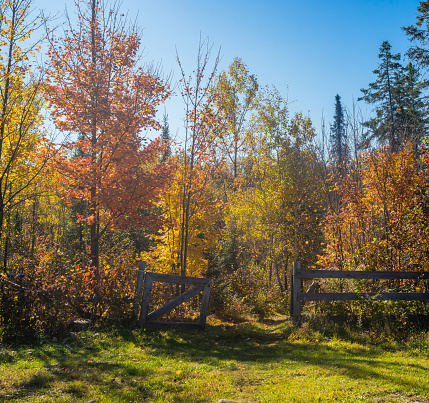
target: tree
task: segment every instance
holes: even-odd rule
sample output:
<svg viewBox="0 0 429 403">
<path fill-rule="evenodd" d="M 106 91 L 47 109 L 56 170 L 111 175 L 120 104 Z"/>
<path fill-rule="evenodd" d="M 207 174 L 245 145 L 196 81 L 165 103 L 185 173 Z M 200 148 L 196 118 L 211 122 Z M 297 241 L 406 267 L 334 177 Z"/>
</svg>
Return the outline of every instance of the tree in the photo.
<svg viewBox="0 0 429 403">
<path fill-rule="evenodd" d="M 156 163 L 159 152 L 159 141 L 148 142 L 140 133 L 144 129 L 161 127 L 155 118 L 158 105 L 168 97 L 169 89 L 157 75 L 138 66 L 139 56 L 140 36 L 135 26 L 127 30 L 127 22 L 117 9 L 108 11 L 103 3 L 93 0 L 88 5 L 78 6 L 78 26 L 74 28 L 69 19 L 68 28 L 61 39 L 50 34 L 49 59 L 46 73 L 45 92 L 55 125 L 60 131 L 79 133 L 80 139 L 68 142 L 65 152 L 57 162 L 63 192 L 69 200 L 73 198 L 87 201 L 88 212 L 79 218 L 90 226 L 90 248 L 91 264 L 97 271 L 99 264 L 99 242 L 106 230 L 113 225 L 119 226 L 131 221 L 135 223 L 149 222 L 153 217 L 149 212 L 156 201 L 157 191 L 164 181 L 168 170 L 168 165 Z M 66 151 L 80 148 L 84 154 L 70 157 Z"/>
<path fill-rule="evenodd" d="M 341 102 L 341 97 L 337 94 L 335 97 L 335 110 L 334 121 L 331 127 L 331 149 L 332 157 L 334 164 L 338 167 L 340 174 L 344 170 L 348 157 L 348 153 L 347 138 L 345 118 L 343 108 Z"/>
<path fill-rule="evenodd" d="M 163 150 L 162 154 L 161 161 L 164 162 L 168 159 L 167 158 L 171 156 L 171 143 L 170 145 L 171 139 L 169 127 L 168 116 L 165 112 L 163 118 L 163 123 L 162 132 Z"/>
<path fill-rule="evenodd" d="M 426 109 L 426 104 L 423 99 L 421 80 L 421 74 L 414 64 L 410 61 L 405 68 L 403 74 L 403 79 L 402 102 L 397 110 L 399 119 L 401 123 L 402 138 L 404 142 L 409 140 L 415 147 L 415 152 L 417 147 L 421 145 L 421 142 L 426 133 L 427 126 Z"/>
<path fill-rule="evenodd" d="M 420 13 L 417 17 L 417 21 L 415 25 L 404 27 L 402 29 L 413 43 L 420 43 L 420 46 L 417 45 L 411 46 L 407 53 L 407 55 L 411 60 L 416 62 L 419 67 L 425 70 L 429 69 L 429 50 L 427 46 L 429 42 L 429 0 L 421 1 L 417 9 Z M 424 79 L 422 83 L 422 88 L 427 88 L 429 85 L 429 79 Z"/>
<path fill-rule="evenodd" d="M 391 54 L 391 46 L 388 41 L 384 41 L 380 47 L 379 57 L 380 61 L 379 67 L 373 71 L 377 78 L 375 82 L 369 84 L 369 88 L 365 89 L 361 89 L 363 96 L 357 100 L 363 100 L 367 103 L 376 105 L 376 116 L 365 123 L 372 132 L 370 138 L 377 138 L 380 142 L 388 141 L 391 151 L 397 151 L 399 144 L 400 131 L 395 116 L 399 107 L 397 102 L 398 90 L 398 82 L 401 77 L 401 73 L 402 65 L 398 62 L 400 59 L 400 54 Z"/>
<path fill-rule="evenodd" d="M 271 287 L 274 275 L 282 292 L 284 290 L 282 278 L 285 270 L 287 257 L 289 251 L 284 241 L 283 225 L 279 221 L 282 202 L 279 192 L 282 185 L 282 179 L 275 159 L 276 147 L 282 135 L 287 136 L 288 131 L 289 117 L 286 102 L 275 88 L 266 86 L 260 89 L 254 101 L 254 108 L 244 140 L 244 151 L 239 162 L 244 168 L 240 176 L 239 186 L 235 190 L 224 219 L 226 225 L 224 238 L 218 261 L 219 268 L 223 270 L 222 275 L 227 278 L 244 276 L 249 278 L 249 284 L 236 287 L 238 292 L 242 290 L 249 298 L 249 303 L 253 296 L 250 292 L 251 284 L 256 284 L 261 277 L 266 280 L 265 285 Z"/>
<path fill-rule="evenodd" d="M 303 117 L 302 113 L 297 113 L 291 120 L 288 133 L 290 141 L 286 137 L 279 142 L 278 163 L 281 167 L 283 180 L 282 197 L 284 201 L 282 213 L 284 217 L 285 230 L 289 235 L 289 239 L 293 240 L 292 256 L 294 261 L 304 262 L 304 264 L 311 265 L 315 264 L 315 257 L 320 247 L 321 238 L 319 228 L 321 218 L 325 213 L 323 203 L 322 182 L 321 184 L 322 171 L 314 144 L 315 131 L 310 119 Z"/>
<path fill-rule="evenodd" d="M 201 276 L 207 275 L 209 264 L 209 255 L 213 253 L 219 233 L 217 222 L 221 219 L 222 201 L 216 194 L 214 185 L 216 176 L 223 167 L 223 162 L 217 154 L 216 144 L 223 127 L 223 120 L 216 105 L 218 95 L 213 88 L 219 57 L 215 59 L 213 69 L 209 71 L 209 64 L 212 47 L 207 41 L 200 41 L 197 56 L 197 70 L 187 77 L 177 54 L 177 59 L 181 72 L 180 88 L 185 107 L 184 132 L 184 139 L 176 153 L 170 156 L 170 162 L 176 167 L 176 171 L 161 195 L 158 206 L 164 217 L 164 224 L 158 233 L 152 237 L 155 243 L 151 251 L 141 255 L 148 263 L 154 262 L 160 271 L 175 274 Z M 165 121 L 164 128 L 168 127 Z"/>
<path fill-rule="evenodd" d="M 233 177 L 235 180 L 238 175 L 238 168 L 239 154 L 242 150 L 245 142 L 244 135 L 246 128 L 246 119 L 248 114 L 254 106 L 258 90 L 258 82 L 256 76 L 249 74 L 247 67 L 240 58 L 235 58 L 233 62 L 229 67 L 228 71 L 219 75 L 216 85 L 216 90 L 219 94 L 218 103 L 228 123 L 224 131 L 219 139 L 220 148 L 232 165 Z"/>
<path fill-rule="evenodd" d="M 240 181 L 223 219 L 225 223 L 224 236 L 217 259 L 216 281 L 224 285 L 226 289 L 232 288 L 240 299 L 245 299 L 249 304 L 257 304 L 256 300 L 262 303 L 284 294 L 287 288 L 288 266 L 293 260 L 299 260 L 310 266 L 315 263 L 315 256 L 320 249 L 321 236 L 319 224 L 324 212 L 322 205 L 321 178 L 321 168 L 313 145 L 314 129 L 310 120 L 301 114 L 296 114 L 290 119 L 286 102 L 275 88 L 266 87 L 260 90 L 255 105 L 255 113 L 252 117 L 245 143 L 245 152 L 240 162 L 245 168 L 240 176 Z"/>
<path fill-rule="evenodd" d="M 422 101 L 421 91 L 429 87 L 429 80 L 424 77 L 429 67 L 429 50 L 428 46 L 429 34 L 429 1 L 421 1 L 417 9 L 419 13 L 416 24 L 401 28 L 406 34 L 413 45 L 409 49 L 406 54 L 416 65 L 409 64 L 406 69 L 408 106 L 405 112 L 407 120 L 410 124 L 409 132 L 410 132 L 409 138 L 415 145 L 420 146 L 427 127 L 426 108 L 426 103 Z M 419 74 L 421 70 L 423 75 Z"/>
<path fill-rule="evenodd" d="M 194 182 L 192 186 L 193 194 L 189 208 L 187 244 L 186 267 L 186 275 L 199 277 L 207 275 L 209 264 L 209 257 L 215 249 L 220 230 L 217 224 L 222 217 L 222 200 L 215 195 L 212 178 L 207 178 L 208 171 L 194 168 L 193 175 Z M 183 171 L 187 168 L 183 163 L 177 162 L 178 168 L 161 195 L 158 205 L 159 210 L 163 212 L 164 222 L 158 233 L 151 237 L 154 243 L 150 251 L 141 253 L 141 259 L 147 262 L 151 267 L 155 267 L 159 272 L 175 274 L 181 274 L 181 261 L 182 243 L 184 239 L 182 235 L 183 227 L 183 189 L 185 185 L 183 181 L 186 177 Z"/>
<path fill-rule="evenodd" d="M 338 188 L 342 198 L 341 211 L 332 211 L 328 216 L 323 228 L 327 245 L 320 262 L 326 267 L 349 270 L 363 269 L 370 270 L 427 270 L 429 263 L 427 253 L 428 233 L 427 196 L 425 177 L 418 171 L 410 143 L 393 155 L 386 146 L 363 155 L 360 174 L 361 186 L 349 174 Z"/>
<path fill-rule="evenodd" d="M 177 61 L 181 70 L 180 88 L 185 107 L 185 133 L 180 158 L 182 176 L 180 180 L 181 188 L 180 251 L 179 255 L 180 273 L 184 277 L 187 272 L 190 225 L 191 216 L 199 199 L 221 165 L 221 160 L 216 153 L 216 141 L 223 128 L 223 121 L 216 106 L 218 99 L 218 94 L 213 88 L 216 76 L 217 67 L 219 62 L 219 53 L 215 59 L 213 68 L 209 71 L 209 64 L 212 48 L 208 41 L 200 41 L 197 54 L 197 67 L 193 74 L 187 76 L 178 56 Z"/>
<path fill-rule="evenodd" d="M 4 229 L 10 222 L 14 207 L 40 193 L 40 185 L 38 190 L 33 186 L 39 177 L 51 154 L 49 143 L 42 129 L 42 107 L 40 78 L 35 76 L 32 71 L 32 65 L 30 60 L 40 48 L 37 42 L 31 42 L 30 38 L 36 28 L 40 25 L 37 17 L 32 20 L 28 17 L 31 5 L 31 0 L 13 0 L 1 2 L 0 7 L 0 144 L 0 238 L 3 242 Z M 8 234 L 4 241 L 3 260 L 5 268 L 8 256 Z M 4 223 L 7 216 L 8 222 Z"/>
</svg>

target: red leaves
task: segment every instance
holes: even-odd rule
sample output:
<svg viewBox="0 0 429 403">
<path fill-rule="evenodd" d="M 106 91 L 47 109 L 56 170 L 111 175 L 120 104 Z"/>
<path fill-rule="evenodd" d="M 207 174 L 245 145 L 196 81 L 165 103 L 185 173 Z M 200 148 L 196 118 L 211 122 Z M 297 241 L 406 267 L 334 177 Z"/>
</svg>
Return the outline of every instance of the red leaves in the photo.
<svg viewBox="0 0 429 403">
<path fill-rule="evenodd" d="M 55 162 L 58 173 L 58 186 L 67 201 L 85 201 L 87 213 L 78 217 L 78 223 L 85 223 L 90 227 L 91 239 L 91 265 L 98 267 L 99 241 L 107 227 L 120 226 L 132 221 L 134 225 L 145 222 L 154 222 L 149 213 L 158 196 L 158 191 L 168 177 L 168 172 L 164 171 L 165 176 L 160 176 L 156 169 L 159 142 L 142 143 L 141 131 L 161 128 L 155 117 L 157 108 L 171 93 L 159 77 L 144 71 L 137 64 L 140 39 L 135 31 L 127 32 L 125 20 L 114 17 L 118 10 L 105 12 L 100 8 L 95 6 L 95 15 L 92 9 L 94 5 L 92 1 L 85 15 L 81 14 L 77 28 L 72 27 L 58 40 L 51 38 L 49 53 L 50 58 L 46 71 L 45 96 L 50 106 L 54 124 L 59 131 L 79 133 L 79 138 L 67 144 Z"/>
<path fill-rule="evenodd" d="M 45 85 L 45 95 L 50 104 L 54 124 L 60 131 L 81 133 L 80 138 L 65 145 L 67 152 L 57 158 L 56 165 L 62 176 L 59 180 L 64 196 L 68 199 L 76 198 L 88 201 L 90 208 L 88 216 L 79 216 L 78 221 L 92 225 L 101 220 L 109 223 L 135 215 L 138 207 L 152 204 L 151 200 L 156 198 L 156 190 L 165 180 L 152 174 L 146 167 L 154 165 L 157 155 L 157 143 L 148 143 L 143 148 L 140 135 L 141 129 L 160 128 L 159 123 L 155 119 L 156 109 L 169 95 L 169 90 L 160 78 L 143 71 L 136 63 L 140 39 L 135 32 L 126 33 L 125 25 L 114 25 L 114 12 L 110 10 L 105 17 L 103 10 L 96 8 L 95 20 L 81 18 L 77 28 L 70 27 L 63 38 L 56 40 L 52 38 L 49 53 L 50 57 Z M 97 213 L 103 209 L 102 217 Z"/>
</svg>

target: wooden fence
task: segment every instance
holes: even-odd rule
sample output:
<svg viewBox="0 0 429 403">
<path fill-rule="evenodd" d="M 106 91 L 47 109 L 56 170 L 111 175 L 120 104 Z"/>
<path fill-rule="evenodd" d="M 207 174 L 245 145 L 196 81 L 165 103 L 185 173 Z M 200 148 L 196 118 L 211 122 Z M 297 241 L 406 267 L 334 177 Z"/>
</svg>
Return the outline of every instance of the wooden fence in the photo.
<svg viewBox="0 0 429 403">
<path fill-rule="evenodd" d="M 308 292 L 303 292 L 302 287 L 302 280 L 307 279 L 335 278 L 340 279 L 375 279 L 382 280 L 387 279 L 391 280 L 406 279 L 412 279 L 429 280 L 429 272 L 365 271 L 345 271 L 323 270 L 302 270 L 299 262 L 295 262 L 291 273 L 291 291 L 290 308 L 291 316 L 295 321 L 299 321 L 301 317 L 301 303 L 307 301 L 351 301 L 372 299 L 376 300 L 411 301 L 429 301 L 429 293 L 409 292 L 390 292 L 368 293 L 331 293 L 315 292 L 311 290 Z"/>
<path fill-rule="evenodd" d="M 210 294 L 210 288 L 211 280 L 207 278 L 201 278 L 146 272 L 145 275 L 145 281 L 139 323 L 143 327 L 150 325 L 158 325 L 162 324 L 173 325 L 178 325 L 197 326 L 203 329 L 205 328 L 208 307 Z M 200 293 L 203 293 L 202 297 L 199 320 L 198 324 L 187 322 L 161 322 L 156 320 L 179 305 Z M 163 283 L 193 285 L 194 287 L 181 294 L 149 314 L 149 309 L 152 285 L 154 281 Z"/>
</svg>

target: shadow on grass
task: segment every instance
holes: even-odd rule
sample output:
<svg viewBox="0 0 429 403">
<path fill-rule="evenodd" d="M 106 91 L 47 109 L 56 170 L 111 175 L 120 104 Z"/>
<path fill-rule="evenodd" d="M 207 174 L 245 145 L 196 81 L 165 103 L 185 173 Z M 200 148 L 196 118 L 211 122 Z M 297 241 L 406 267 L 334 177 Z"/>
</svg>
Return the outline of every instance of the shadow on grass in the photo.
<svg viewBox="0 0 429 403">
<path fill-rule="evenodd" d="M 293 342 L 285 340 L 278 335 L 248 324 L 243 324 L 226 328 L 221 326 L 211 327 L 205 332 L 192 332 L 184 330 L 179 332 L 170 331 L 164 332 L 152 330 L 144 332 L 144 337 L 149 337 L 152 342 L 152 356 L 169 356 L 186 360 L 190 362 L 211 364 L 218 367 L 229 368 L 222 365 L 230 361 L 236 361 L 240 366 L 247 363 L 252 365 L 277 364 L 286 370 L 294 369 L 293 365 L 298 365 L 302 368 L 316 366 L 326 369 L 333 375 L 342 375 L 354 380 L 373 380 L 379 383 L 389 383 L 399 390 L 418 391 L 421 395 L 429 396 L 429 382 L 421 382 L 422 379 L 426 379 L 429 367 L 404 360 L 397 360 L 398 356 L 388 354 L 378 347 L 353 346 L 346 348 L 340 345 L 337 347 L 316 342 Z M 134 332 L 127 335 L 131 342 L 139 342 L 138 333 Z M 417 376 L 407 377 L 408 373 L 415 373 Z"/>
<path fill-rule="evenodd" d="M 23 381 L 14 381 L 13 386 L 13 391 L 0 393 L 0 401 L 23 399 L 41 398 L 45 395 L 55 401 L 80 402 L 89 399 L 94 389 L 101 391 L 113 401 L 123 402 L 134 401 L 137 395 L 142 398 L 151 398 L 151 391 L 145 385 L 144 381 L 150 377 L 152 371 L 140 368 L 136 365 L 122 362 L 115 362 L 99 360 L 95 357 L 101 350 L 96 347 L 72 347 L 61 345 L 47 345 L 32 349 L 31 360 L 37 360 L 43 362 L 42 367 L 27 369 L 32 374 Z M 54 360 L 56 364 L 51 364 Z"/>
<path fill-rule="evenodd" d="M 14 384 L 13 399 L 29 399 L 33 396 L 47 394 L 52 398 L 56 387 L 61 387 L 61 401 L 86 401 L 93 397 L 94 389 L 112 401 L 124 402 L 156 400 L 160 396 L 168 396 L 175 402 L 209 402 L 208 398 L 197 400 L 183 397 L 189 390 L 180 379 L 185 380 L 186 373 L 176 379 L 173 373 L 162 372 L 155 366 L 145 368 L 136 361 L 122 360 L 120 356 L 122 349 L 129 356 L 144 347 L 144 358 L 154 363 L 173 362 L 181 361 L 208 365 L 215 371 L 228 372 L 239 366 L 252 365 L 257 371 L 268 372 L 273 368 L 282 369 L 287 377 L 289 371 L 310 369 L 316 367 L 326 369 L 328 374 L 347 377 L 352 380 L 371 380 L 380 384 L 388 383 L 396 389 L 429 396 L 429 383 L 420 381 L 427 378 L 428 367 L 424 365 L 398 358 L 401 353 L 387 354 L 379 348 L 356 345 L 332 344 L 288 340 L 272 330 L 246 323 L 235 325 L 208 326 L 207 331 L 191 331 L 183 329 L 157 330 L 115 329 L 96 338 L 94 332 L 83 333 L 60 344 L 49 344 L 32 349 L 31 353 L 33 357 L 43 363 L 28 379 Z M 0 401 L 6 401 L 11 398 L 0 391 Z M 11 364 L 11 359 L 7 358 L 4 363 Z M 26 351 L 20 351 L 22 357 Z M 413 372 L 413 376 L 406 375 Z"/>
</svg>

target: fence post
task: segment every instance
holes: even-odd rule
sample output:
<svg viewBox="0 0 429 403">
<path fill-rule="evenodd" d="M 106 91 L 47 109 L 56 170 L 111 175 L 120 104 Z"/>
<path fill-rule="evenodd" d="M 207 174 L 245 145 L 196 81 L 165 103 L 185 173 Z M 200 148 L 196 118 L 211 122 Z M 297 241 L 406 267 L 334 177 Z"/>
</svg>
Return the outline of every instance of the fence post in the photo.
<svg viewBox="0 0 429 403">
<path fill-rule="evenodd" d="M 148 313 L 149 309 L 149 305 L 151 296 L 151 292 L 153 281 L 152 277 L 148 274 L 146 274 L 144 291 L 143 296 L 141 307 L 139 322 L 139 325 L 142 326 L 146 320 Z"/>
<path fill-rule="evenodd" d="M 134 314 L 134 324 L 136 325 L 138 320 L 139 304 L 142 292 L 144 276 L 146 269 L 146 263 L 143 261 L 141 261 L 138 266 L 139 269 L 137 273 L 136 286 L 134 304 L 133 310 Z"/>
<path fill-rule="evenodd" d="M 290 271 L 290 317 L 293 318 L 293 303 L 294 297 L 293 299 L 294 291 L 293 285 L 294 287 L 293 278 L 293 268 L 291 268 Z"/>
<path fill-rule="evenodd" d="M 301 294 L 302 281 L 298 274 L 300 267 L 300 262 L 294 262 L 292 272 L 292 315 L 294 321 L 299 323 L 301 314 L 301 303 L 299 297 L 300 292 Z"/>
<path fill-rule="evenodd" d="M 203 331 L 205 329 L 207 313 L 210 295 L 210 283 L 206 285 L 205 284 L 203 291 L 202 300 L 201 305 L 199 323 Z"/>
</svg>

